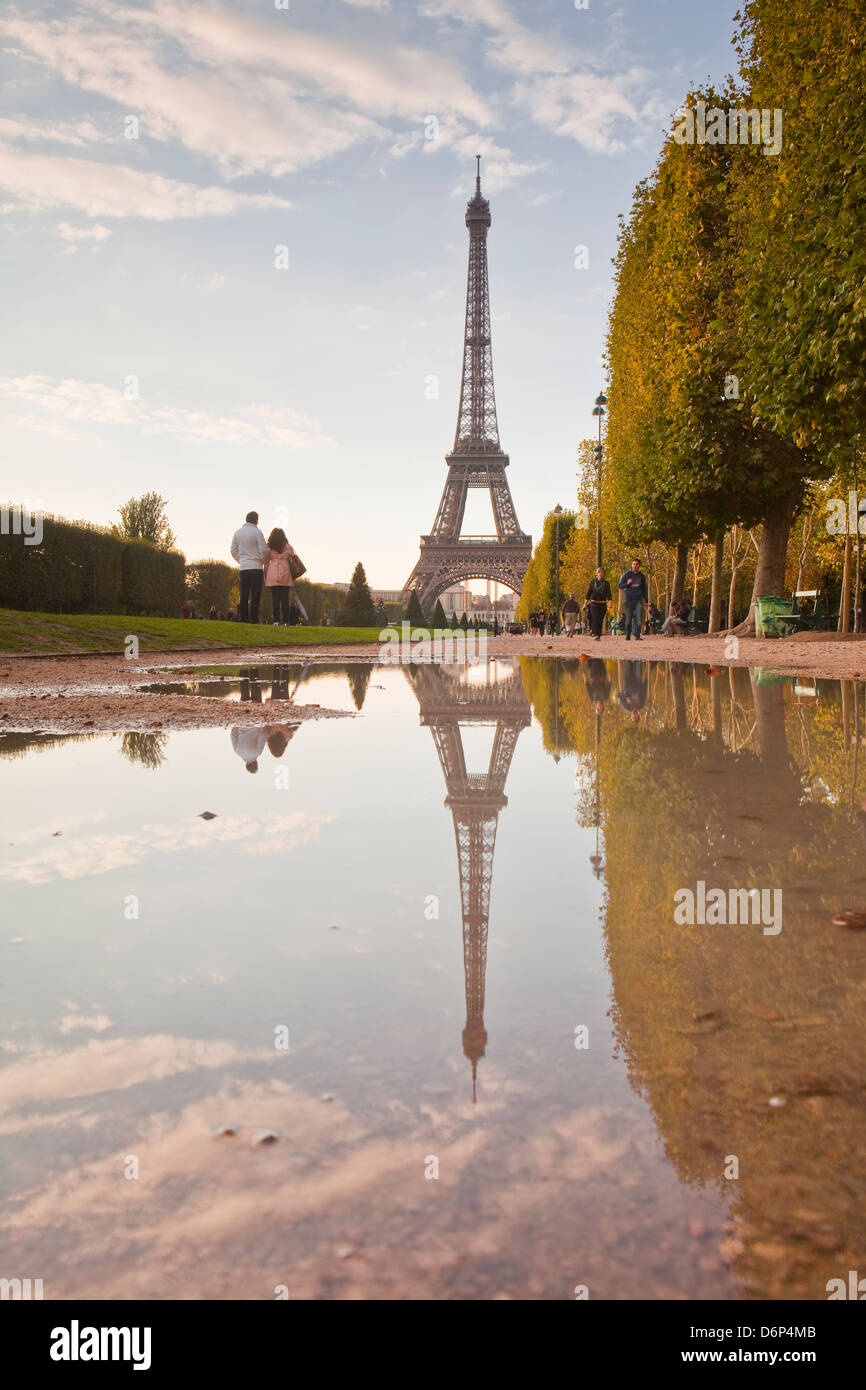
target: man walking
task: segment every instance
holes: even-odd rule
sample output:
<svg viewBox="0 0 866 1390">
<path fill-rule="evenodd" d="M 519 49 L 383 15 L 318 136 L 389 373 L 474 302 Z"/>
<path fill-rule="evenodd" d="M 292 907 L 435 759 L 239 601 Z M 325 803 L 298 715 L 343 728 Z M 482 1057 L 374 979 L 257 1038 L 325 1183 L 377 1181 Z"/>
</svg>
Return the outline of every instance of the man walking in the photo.
<svg viewBox="0 0 866 1390">
<path fill-rule="evenodd" d="M 240 572 L 240 593 L 238 621 L 257 623 L 263 583 L 263 565 L 267 556 L 267 544 L 264 536 L 258 525 L 258 512 L 250 511 L 246 517 L 245 524 L 236 531 L 231 542 L 231 554 L 238 564 Z"/>
<path fill-rule="evenodd" d="M 631 568 L 622 575 L 617 588 L 624 592 L 625 606 L 625 636 L 628 641 L 633 630 L 636 641 L 640 641 L 644 606 L 648 601 L 648 589 L 646 576 L 642 570 L 640 560 L 636 558 L 632 562 Z"/>
<path fill-rule="evenodd" d="M 605 579 L 604 569 L 600 567 L 596 571 L 596 576 L 589 584 L 585 598 L 590 628 L 593 636 L 596 641 L 600 640 L 605 616 L 612 598 L 610 583 Z"/>
<path fill-rule="evenodd" d="M 567 637 L 571 638 L 574 634 L 580 609 L 577 601 L 572 591 L 563 605 L 562 612 L 565 628 L 565 632 Z"/>
</svg>

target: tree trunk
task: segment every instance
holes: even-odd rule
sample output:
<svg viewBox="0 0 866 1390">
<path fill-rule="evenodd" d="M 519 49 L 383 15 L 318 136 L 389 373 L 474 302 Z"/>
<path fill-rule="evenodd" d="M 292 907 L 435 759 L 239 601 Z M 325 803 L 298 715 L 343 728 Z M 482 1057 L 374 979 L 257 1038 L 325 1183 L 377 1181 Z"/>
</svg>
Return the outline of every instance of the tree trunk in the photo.
<svg viewBox="0 0 866 1390">
<path fill-rule="evenodd" d="M 671 590 L 671 604 L 682 602 L 684 589 L 688 554 L 688 547 L 684 542 L 678 541 L 676 547 L 676 554 L 674 571 Z"/>
<path fill-rule="evenodd" d="M 787 493 L 774 496 L 768 504 L 759 547 L 753 589 L 747 618 L 733 630 L 737 636 L 755 636 L 755 610 L 754 605 L 756 597 L 779 594 L 784 586 L 788 543 L 794 511 L 801 494 L 801 489 L 793 489 Z"/>
<path fill-rule="evenodd" d="M 733 624 L 736 600 L 736 584 L 738 572 L 740 567 L 737 562 L 740 542 L 739 527 L 733 526 L 731 532 L 730 546 L 731 554 L 731 574 L 728 603 L 727 624 L 728 629 L 732 628 Z"/>
<path fill-rule="evenodd" d="M 840 613 L 837 630 L 844 634 L 848 633 L 850 618 L 850 576 L 852 539 L 849 531 L 845 539 L 841 600 L 840 605 Z"/>
<path fill-rule="evenodd" d="M 712 582 L 708 629 L 708 633 L 716 633 L 720 630 L 722 575 L 724 552 L 724 541 L 725 533 L 722 528 L 715 533 L 712 575 Z"/>
<path fill-rule="evenodd" d="M 695 548 L 692 558 L 693 572 L 693 585 L 692 606 L 696 607 L 697 603 L 700 568 L 705 541 L 701 541 L 699 545 Z"/>
</svg>

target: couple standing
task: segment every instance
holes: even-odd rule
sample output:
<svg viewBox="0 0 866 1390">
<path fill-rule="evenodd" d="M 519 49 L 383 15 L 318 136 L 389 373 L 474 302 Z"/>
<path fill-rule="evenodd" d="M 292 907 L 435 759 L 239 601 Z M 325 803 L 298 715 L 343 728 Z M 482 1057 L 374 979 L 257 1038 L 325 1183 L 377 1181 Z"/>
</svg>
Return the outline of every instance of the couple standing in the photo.
<svg viewBox="0 0 866 1390">
<path fill-rule="evenodd" d="M 257 623 L 263 585 L 271 589 L 274 623 L 289 624 L 289 594 L 294 582 L 293 568 L 291 562 L 296 553 L 290 545 L 283 530 L 276 526 L 266 540 L 258 525 L 258 512 L 252 511 L 247 514 L 244 525 L 236 531 L 231 543 L 231 553 L 239 566 L 240 576 L 239 621 Z M 302 567 L 295 572 L 303 573 Z"/>
</svg>

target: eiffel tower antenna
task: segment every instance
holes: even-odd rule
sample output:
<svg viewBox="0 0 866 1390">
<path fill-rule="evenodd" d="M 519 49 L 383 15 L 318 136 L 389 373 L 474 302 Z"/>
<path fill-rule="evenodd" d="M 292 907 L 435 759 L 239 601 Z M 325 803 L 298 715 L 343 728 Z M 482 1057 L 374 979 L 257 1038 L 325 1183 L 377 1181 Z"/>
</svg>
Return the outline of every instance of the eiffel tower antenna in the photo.
<svg viewBox="0 0 866 1390">
<path fill-rule="evenodd" d="M 448 473 L 431 534 L 422 536 L 420 557 L 404 588 L 404 599 L 414 587 L 425 613 L 430 611 L 437 597 L 454 583 L 474 578 L 494 580 L 519 593 L 532 552 L 531 536 L 521 531 L 505 471 L 510 460 L 501 450 L 494 390 L 486 235 L 491 225 L 490 207 L 481 190 L 481 155 L 477 155 L 476 192 L 467 205 L 465 220 L 469 235 L 469 249 L 464 341 L 460 397 L 453 450 L 446 458 Z M 496 532 L 495 536 L 465 536 L 461 534 L 469 488 L 483 488 L 489 491 Z"/>
</svg>

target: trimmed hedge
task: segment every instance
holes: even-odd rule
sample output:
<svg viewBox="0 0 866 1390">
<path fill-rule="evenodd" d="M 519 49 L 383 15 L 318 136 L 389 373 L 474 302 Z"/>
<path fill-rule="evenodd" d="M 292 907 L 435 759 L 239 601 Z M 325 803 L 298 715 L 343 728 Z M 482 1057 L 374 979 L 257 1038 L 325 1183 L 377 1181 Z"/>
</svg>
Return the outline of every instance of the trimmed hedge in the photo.
<svg viewBox="0 0 866 1390">
<path fill-rule="evenodd" d="M 43 536 L 41 545 L 26 545 L 22 535 L 0 534 L 0 608 L 62 613 L 101 612 L 177 616 L 185 596 L 185 560 L 179 552 L 161 550 L 143 540 L 124 540 L 102 527 L 45 515 L 43 519 Z"/>
</svg>

